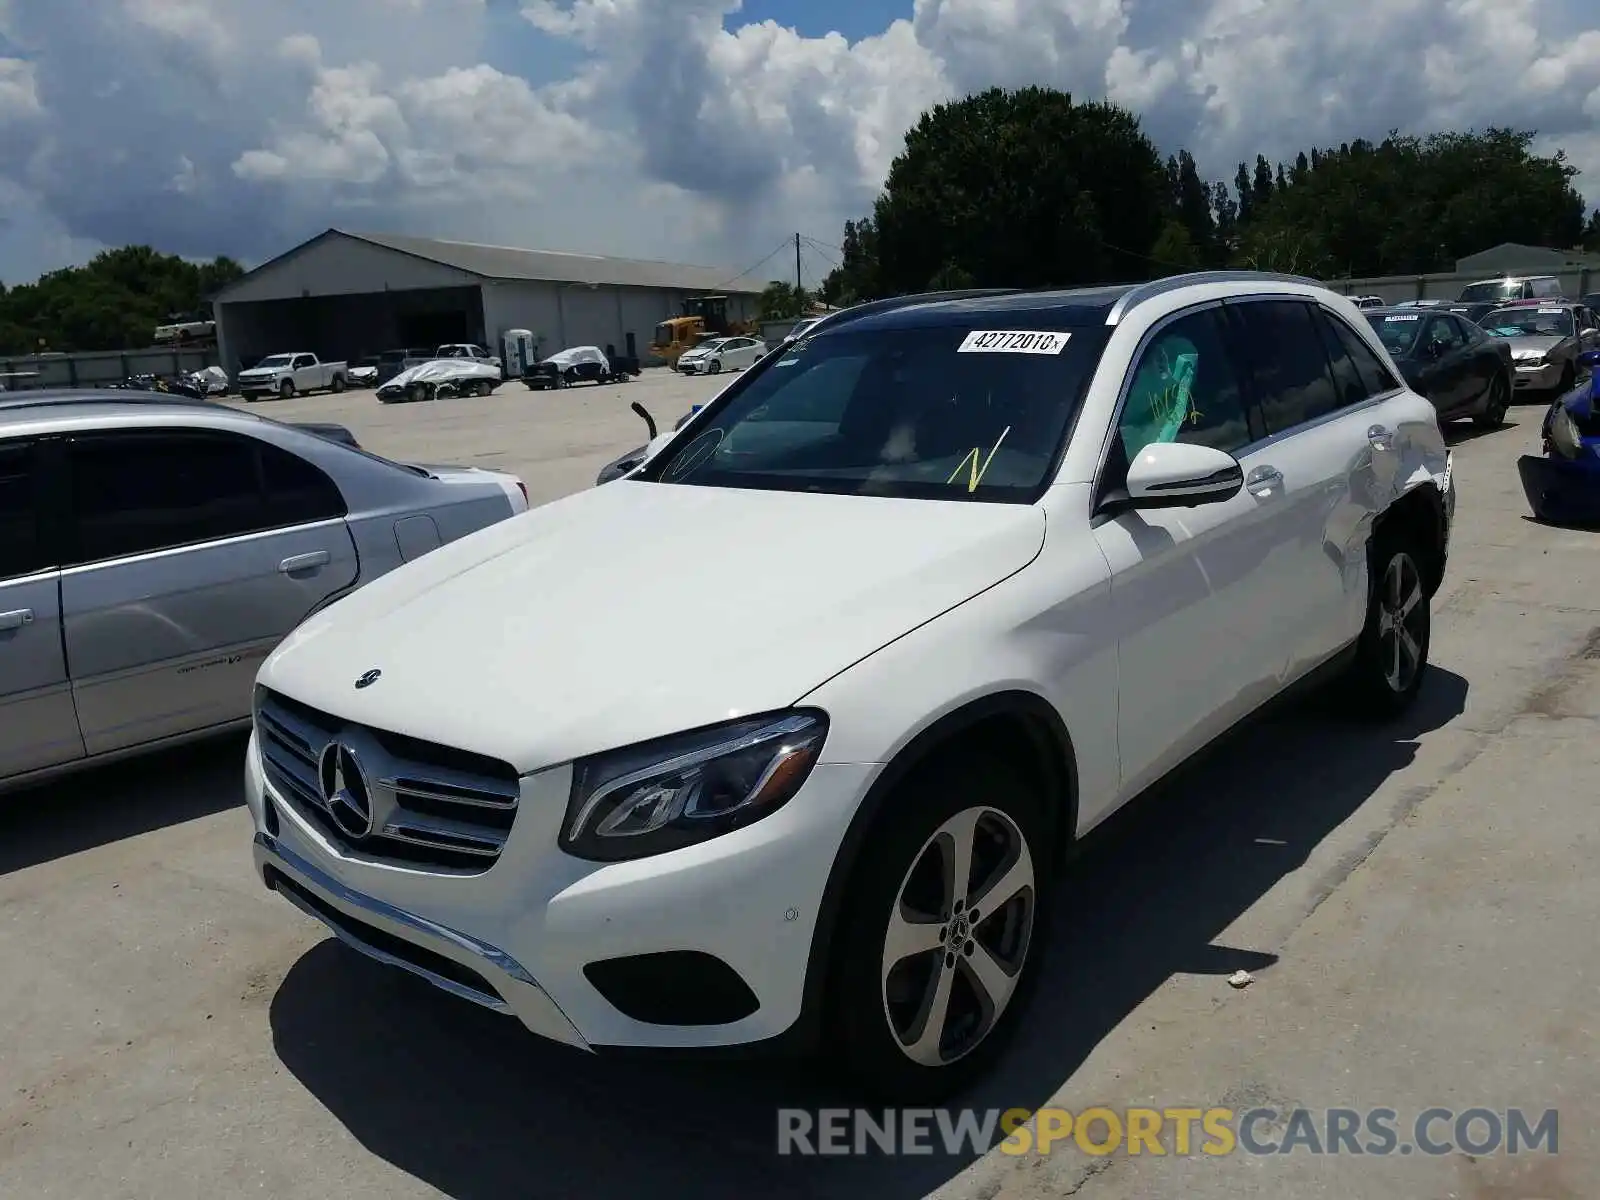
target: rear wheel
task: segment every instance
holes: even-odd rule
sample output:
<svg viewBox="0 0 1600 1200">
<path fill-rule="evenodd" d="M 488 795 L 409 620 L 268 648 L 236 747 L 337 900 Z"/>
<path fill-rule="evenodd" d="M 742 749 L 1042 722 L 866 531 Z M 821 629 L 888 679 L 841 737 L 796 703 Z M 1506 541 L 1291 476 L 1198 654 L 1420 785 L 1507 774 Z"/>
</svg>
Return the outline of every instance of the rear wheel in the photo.
<svg viewBox="0 0 1600 1200">
<path fill-rule="evenodd" d="M 341 393 L 345 390 L 346 384 L 345 378 L 341 375 L 335 375 L 332 380 L 330 385 L 330 389 L 334 394 Z"/>
<path fill-rule="evenodd" d="M 1431 628 L 1430 596 L 1421 566 L 1421 552 L 1411 539 L 1400 533 L 1380 536 L 1375 544 L 1372 564 L 1376 580 L 1369 602 L 1366 622 L 1358 642 L 1357 653 L 1346 680 L 1350 703 L 1358 713 L 1382 719 L 1398 715 L 1413 703 L 1421 688 L 1428 669 Z"/>
<path fill-rule="evenodd" d="M 844 1052 L 838 1056 L 864 1087 L 895 1103 L 934 1101 L 960 1089 L 986 1070 L 1002 1049 L 1023 1006 L 1038 958 L 1042 916 L 1047 898 L 1047 855 L 1042 799 L 1026 776 L 1007 761 L 985 755 L 950 759 L 910 780 L 876 826 L 847 890 L 839 940 L 830 976 L 831 1031 Z"/>
<path fill-rule="evenodd" d="M 1497 374 L 1491 384 L 1483 412 L 1473 418 L 1474 424 L 1481 428 L 1494 429 L 1503 426 L 1509 405 L 1510 393 L 1510 386 L 1504 374 Z"/>
<path fill-rule="evenodd" d="M 279 392 L 280 398 L 286 400 L 292 398 L 295 394 L 295 386 L 292 380 L 283 380 L 279 387 Z"/>
</svg>

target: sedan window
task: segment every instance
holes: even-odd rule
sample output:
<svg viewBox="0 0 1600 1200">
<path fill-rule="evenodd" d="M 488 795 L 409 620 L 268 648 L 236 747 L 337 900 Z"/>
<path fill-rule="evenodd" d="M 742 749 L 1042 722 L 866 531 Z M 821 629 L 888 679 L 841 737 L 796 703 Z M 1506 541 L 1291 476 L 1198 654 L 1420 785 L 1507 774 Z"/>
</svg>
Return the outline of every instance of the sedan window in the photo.
<svg viewBox="0 0 1600 1200">
<path fill-rule="evenodd" d="M 79 561 L 90 562 L 204 542 L 262 529 L 267 525 L 254 442 L 232 437 L 164 433 L 88 436 L 71 446 L 72 494 Z"/>
</svg>

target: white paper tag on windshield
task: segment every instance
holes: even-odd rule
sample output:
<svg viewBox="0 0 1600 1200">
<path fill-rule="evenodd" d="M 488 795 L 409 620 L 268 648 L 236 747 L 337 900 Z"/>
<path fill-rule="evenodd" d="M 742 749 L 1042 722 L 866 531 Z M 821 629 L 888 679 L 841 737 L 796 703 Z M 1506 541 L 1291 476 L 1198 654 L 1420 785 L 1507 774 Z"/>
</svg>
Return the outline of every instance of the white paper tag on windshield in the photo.
<svg viewBox="0 0 1600 1200">
<path fill-rule="evenodd" d="M 1385 317 L 1385 322 L 1412 322 L 1420 320 L 1420 315 L 1408 314 L 1406 315 L 1390 315 Z"/>
<path fill-rule="evenodd" d="M 1561 315 L 1565 310 L 1558 308 L 1540 308 L 1537 315 Z"/>
<path fill-rule="evenodd" d="M 980 330 L 975 330 L 969 333 L 957 349 L 957 353 L 999 353 L 1052 355 L 1060 353 L 1068 343 L 1069 333 L 1054 331 Z"/>
</svg>

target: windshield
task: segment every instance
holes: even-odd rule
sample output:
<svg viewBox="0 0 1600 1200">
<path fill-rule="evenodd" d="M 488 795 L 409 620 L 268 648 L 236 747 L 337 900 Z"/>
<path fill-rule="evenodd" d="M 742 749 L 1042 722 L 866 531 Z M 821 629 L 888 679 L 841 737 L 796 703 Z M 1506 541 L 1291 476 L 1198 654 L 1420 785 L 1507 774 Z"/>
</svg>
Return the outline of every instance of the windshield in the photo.
<svg viewBox="0 0 1600 1200">
<path fill-rule="evenodd" d="M 1518 298 L 1522 293 L 1520 281 L 1503 280 L 1472 284 L 1464 288 L 1458 298 L 1460 302 L 1498 302 Z"/>
<path fill-rule="evenodd" d="M 656 326 L 654 334 L 654 344 L 663 346 L 670 345 L 674 342 L 674 327 L 666 322 Z"/>
<path fill-rule="evenodd" d="M 273 368 L 290 366 L 292 359 L 291 355 L 284 354 L 265 357 L 257 364 L 257 368 Z"/>
<path fill-rule="evenodd" d="M 1367 320 L 1391 355 L 1398 358 L 1408 356 L 1417 339 L 1421 327 L 1422 317 L 1420 313 L 1393 314 L 1374 314 L 1368 315 Z"/>
<path fill-rule="evenodd" d="M 841 332 L 794 345 L 730 397 L 720 410 L 696 423 L 697 433 L 646 471 L 646 477 L 662 483 L 954 500 L 1030 503 L 1048 481 L 1066 431 L 1104 346 L 1106 330 L 1089 328 L 1030 335 L 1063 340 L 1056 353 L 962 349 L 982 333 L 949 327 L 908 330 Z"/>
<path fill-rule="evenodd" d="M 1564 308 L 1527 306 L 1497 309 L 1481 319 L 1480 324 L 1491 336 L 1505 338 L 1532 337 L 1566 337 L 1574 335 L 1574 322 L 1572 310 Z"/>
</svg>

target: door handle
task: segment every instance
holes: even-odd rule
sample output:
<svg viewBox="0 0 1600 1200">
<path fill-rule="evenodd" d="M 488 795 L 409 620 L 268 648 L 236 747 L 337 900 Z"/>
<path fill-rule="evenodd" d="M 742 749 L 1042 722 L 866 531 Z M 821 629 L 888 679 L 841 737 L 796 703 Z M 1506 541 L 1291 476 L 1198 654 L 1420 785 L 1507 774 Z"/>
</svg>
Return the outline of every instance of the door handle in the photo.
<svg viewBox="0 0 1600 1200">
<path fill-rule="evenodd" d="M 280 573 L 289 574 L 327 565 L 331 560 L 330 554 L 325 549 L 289 557 L 281 561 L 277 568 Z"/>
<path fill-rule="evenodd" d="M 1374 449 L 1387 451 L 1393 448 L 1392 432 L 1382 425 L 1372 425 L 1367 431 L 1367 439 Z"/>
<path fill-rule="evenodd" d="M 1283 484 L 1284 477 L 1280 471 L 1271 466 L 1260 466 L 1251 471 L 1245 481 L 1245 485 L 1252 495 L 1265 496 Z"/>
<path fill-rule="evenodd" d="M 33 622 L 36 617 L 32 609 L 19 609 L 0 613 L 0 631 L 6 631 L 18 629 Z"/>
</svg>

